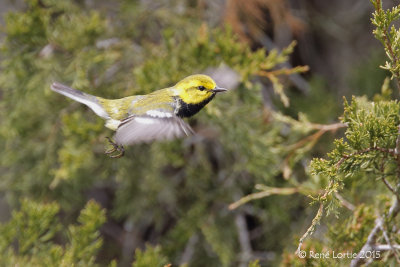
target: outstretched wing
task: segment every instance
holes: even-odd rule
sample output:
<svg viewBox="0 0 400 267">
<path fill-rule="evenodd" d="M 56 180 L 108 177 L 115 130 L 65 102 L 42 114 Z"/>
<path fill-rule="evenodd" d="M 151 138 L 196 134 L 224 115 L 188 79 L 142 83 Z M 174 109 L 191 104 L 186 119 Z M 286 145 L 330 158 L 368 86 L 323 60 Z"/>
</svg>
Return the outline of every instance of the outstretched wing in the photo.
<svg viewBox="0 0 400 267">
<path fill-rule="evenodd" d="M 160 111 L 152 110 L 143 115 L 134 115 L 129 117 L 122 121 L 117 130 L 115 136 L 115 140 L 117 144 L 124 145 L 146 142 L 150 142 L 156 140 L 169 140 L 193 134 L 194 132 L 191 127 L 180 118 L 170 113 L 165 113 Z"/>
</svg>

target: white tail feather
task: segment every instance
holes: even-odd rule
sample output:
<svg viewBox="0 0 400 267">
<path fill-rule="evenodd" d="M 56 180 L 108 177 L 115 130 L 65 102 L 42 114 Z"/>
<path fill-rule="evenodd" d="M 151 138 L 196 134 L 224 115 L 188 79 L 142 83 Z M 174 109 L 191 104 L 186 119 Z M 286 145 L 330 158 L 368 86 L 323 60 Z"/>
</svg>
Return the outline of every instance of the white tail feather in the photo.
<svg viewBox="0 0 400 267">
<path fill-rule="evenodd" d="M 94 96 L 69 87 L 62 84 L 56 82 L 51 85 L 51 89 L 56 92 L 68 97 L 89 107 L 90 108 L 99 116 L 106 119 L 109 119 L 110 117 L 106 111 L 104 109 L 98 102 L 97 98 Z"/>
</svg>

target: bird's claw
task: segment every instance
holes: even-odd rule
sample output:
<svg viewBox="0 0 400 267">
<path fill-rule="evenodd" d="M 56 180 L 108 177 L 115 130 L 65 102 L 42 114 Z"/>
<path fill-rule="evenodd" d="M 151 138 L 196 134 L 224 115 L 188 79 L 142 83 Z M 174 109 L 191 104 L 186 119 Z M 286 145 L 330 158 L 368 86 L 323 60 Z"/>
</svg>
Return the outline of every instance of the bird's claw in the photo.
<svg viewBox="0 0 400 267">
<path fill-rule="evenodd" d="M 105 154 L 112 158 L 120 158 L 125 155 L 124 154 L 125 151 L 123 146 L 116 143 L 110 138 L 109 137 L 105 137 L 112 146 L 112 148 L 108 150 L 105 151 Z M 114 155 L 110 155 L 115 152 L 119 152 L 119 154 Z"/>
</svg>

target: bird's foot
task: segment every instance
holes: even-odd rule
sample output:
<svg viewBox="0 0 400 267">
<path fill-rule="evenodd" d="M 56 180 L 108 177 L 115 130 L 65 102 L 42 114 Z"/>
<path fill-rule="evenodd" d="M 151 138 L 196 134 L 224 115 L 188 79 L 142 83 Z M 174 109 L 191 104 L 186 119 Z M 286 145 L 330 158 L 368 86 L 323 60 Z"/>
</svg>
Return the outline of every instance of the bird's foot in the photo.
<svg viewBox="0 0 400 267">
<path fill-rule="evenodd" d="M 105 137 L 112 146 L 112 148 L 108 150 L 105 151 L 105 154 L 112 158 L 119 158 L 123 156 L 125 151 L 123 146 L 121 145 L 119 145 L 113 141 L 110 137 Z M 114 152 L 118 152 L 118 154 L 112 155 Z"/>
</svg>

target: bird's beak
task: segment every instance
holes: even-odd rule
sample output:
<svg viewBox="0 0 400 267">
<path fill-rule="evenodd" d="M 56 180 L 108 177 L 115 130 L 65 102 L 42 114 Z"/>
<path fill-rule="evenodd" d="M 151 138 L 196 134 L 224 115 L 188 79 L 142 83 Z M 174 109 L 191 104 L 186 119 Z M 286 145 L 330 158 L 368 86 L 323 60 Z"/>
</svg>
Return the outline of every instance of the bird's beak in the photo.
<svg viewBox="0 0 400 267">
<path fill-rule="evenodd" d="M 229 89 L 222 88 L 217 86 L 212 90 L 211 91 L 216 93 L 221 92 L 227 91 Z"/>
</svg>

